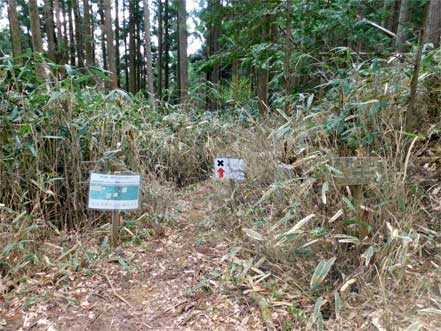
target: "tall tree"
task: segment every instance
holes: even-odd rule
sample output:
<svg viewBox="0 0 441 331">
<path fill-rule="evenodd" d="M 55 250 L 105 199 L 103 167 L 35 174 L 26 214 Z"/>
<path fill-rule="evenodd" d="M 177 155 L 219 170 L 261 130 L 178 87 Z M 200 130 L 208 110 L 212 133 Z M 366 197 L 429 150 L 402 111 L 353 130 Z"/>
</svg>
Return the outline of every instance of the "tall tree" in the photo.
<svg viewBox="0 0 441 331">
<path fill-rule="evenodd" d="M 83 19 L 81 15 L 79 3 L 79 0 L 70 0 L 73 1 L 74 18 L 75 24 L 75 32 L 76 48 L 77 58 L 78 56 L 77 63 L 78 67 L 84 67 L 85 57 L 84 58 L 83 27 Z"/>
<path fill-rule="evenodd" d="M 409 28 L 410 14 L 410 10 L 411 0 L 402 0 L 401 3 L 399 16 L 399 20 L 397 32 L 396 43 L 396 47 L 399 52 L 405 52 L 408 48 L 406 44 L 409 36 Z"/>
<path fill-rule="evenodd" d="M 219 48 L 220 27 L 222 23 L 220 19 L 221 11 L 221 5 L 220 0 L 208 0 L 208 10 L 210 17 L 208 26 L 207 41 L 207 55 L 208 59 L 211 59 L 218 54 Z M 216 86 L 220 80 L 220 65 L 218 60 L 215 60 L 210 71 L 207 74 L 207 80 Z M 216 101 L 209 97 L 207 101 L 209 111 L 210 110 L 214 110 L 217 108 Z"/>
<path fill-rule="evenodd" d="M 441 0 L 430 0 L 429 15 L 427 22 L 425 37 L 425 42 L 433 44 L 435 48 L 440 48 L 441 28 Z"/>
<path fill-rule="evenodd" d="M 85 48 L 86 58 L 86 65 L 89 66 L 93 66 L 95 63 L 93 48 L 94 48 L 93 27 L 92 23 L 90 10 L 91 10 L 89 3 L 89 0 L 83 0 L 84 18 L 84 31 L 83 29 L 84 37 Z"/>
<path fill-rule="evenodd" d="M 126 1 L 123 0 L 122 7 L 123 5 L 123 12 L 122 10 L 123 16 L 123 34 L 124 50 L 125 76 L 125 88 L 128 92 L 129 90 L 129 74 L 128 70 L 129 68 L 128 57 L 127 36 L 128 33 L 126 15 Z"/>
<path fill-rule="evenodd" d="M 256 70 L 257 79 L 256 86 L 256 93 L 258 100 L 259 113 L 263 114 L 267 111 L 268 103 L 268 87 L 269 73 L 267 68 L 261 62 Z M 270 23 L 270 18 L 268 14 L 263 18 L 263 22 L 261 26 L 262 36 L 264 42 L 268 42 L 269 40 L 271 26 Z"/>
<path fill-rule="evenodd" d="M 20 26 L 19 24 L 16 5 L 16 0 L 8 0 L 8 15 L 10 30 L 12 41 L 13 55 L 17 62 L 22 63 L 21 59 L 16 59 L 22 54 L 21 35 Z"/>
<path fill-rule="evenodd" d="M 284 74 L 285 96 L 286 97 L 285 106 L 285 111 L 289 113 L 291 112 L 291 103 L 289 99 L 289 95 L 293 92 L 291 91 L 292 87 L 291 68 L 290 61 L 291 63 L 292 44 L 291 40 L 292 34 L 291 30 L 292 8 L 292 0 L 286 0 L 286 10 L 285 45 L 285 51 Z"/>
<path fill-rule="evenodd" d="M 68 18 L 66 14 L 66 5 L 65 1 L 61 1 L 60 4 L 63 20 L 62 25 L 63 23 L 63 46 L 65 46 L 61 49 L 63 50 L 62 55 L 63 59 L 63 63 L 67 63 L 69 58 L 69 45 L 68 24 Z"/>
<path fill-rule="evenodd" d="M 178 43 L 179 65 L 179 102 L 182 104 L 186 103 L 188 99 L 188 90 L 189 86 L 188 73 L 188 58 L 187 54 L 188 40 L 187 23 L 186 0 L 178 0 Z"/>
<path fill-rule="evenodd" d="M 105 22 L 105 16 L 104 9 L 105 3 L 104 5 L 104 0 L 100 0 L 99 4 L 98 11 L 100 18 L 101 41 L 101 50 L 104 70 L 108 70 L 108 60 L 106 47 L 106 43 Z"/>
<path fill-rule="evenodd" d="M 77 62 L 76 61 L 76 44 L 74 26 L 74 22 L 72 14 L 73 12 L 73 0 L 67 0 L 69 28 L 69 42 L 70 64 L 74 66 Z"/>
<path fill-rule="evenodd" d="M 65 47 L 64 43 L 62 27 L 61 14 L 61 10 L 59 0 L 54 0 L 53 3 L 55 17 L 56 35 L 56 53 L 57 63 L 61 63 L 61 64 L 65 63 L 64 56 L 64 51 Z"/>
<path fill-rule="evenodd" d="M 149 4 L 148 0 L 143 0 L 144 6 L 144 22 L 145 44 L 145 51 L 147 83 L 147 91 L 149 95 L 149 98 L 154 98 L 153 74 L 152 61 L 151 43 L 151 39 L 150 32 L 151 34 L 150 19 L 150 15 Z"/>
<path fill-rule="evenodd" d="M 30 21 L 32 37 L 32 43 L 33 51 L 37 53 L 43 53 L 42 42 L 41 36 L 40 25 L 39 10 L 37 0 L 29 0 L 29 9 Z"/>
<path fill-rule="evenodd" d="M 119 49 L 120 43 L 120 37 L 119 16 L 119 0 L 115 0 L 115 52 L 116 70 L 118 83 L 118 87 L 120 87 L 120 53 Z"/>
<path fill-rule="evenodd" d="M 105 23 L 104 21 L 107 45 L 107 49 L 108 65 L 111 72 L 111 87 L 114 89 L 118 88 L 118 81 L 116 65 L 114 47 L 114 42 L 112 25 L 111 6 L 111 0 L 105 0 L 104 2 L 105 6 L 104 11 L 105 9 Z"/>
<path fill-rule="evenodd" d="M 168 99 L 170 84 L 170 11 L 170 7 L 169 0 L 165 0 L 164 5 L 164 89 L 166 93 Z"/>
<path fill-rule="evenodd" d="M 53 11 L 52 7 L 51 0 L 45 0 L 44 3 L 44 7 L 45 25 L 47 38 L 48 48 L 48 58 L 54 62 L 57 62 L 56 51 L 55 34 L 53 16 Z"/>
<path fill-rule="evenodd" d="M 136 40 L 135 42 L 136 34 L 136 16 L 135 11 L 136 9 L 134 1 L 129 1 L 129 85 L 129 92 L 136 93 Z"/>
<path fill-rule="evenodd" d="M 162 0 L 158 0 L 158 16 L 157 14 L 158 20 L 158 63 L 157 68 L 158 72 L 157 91 L 157 96 L 160 100 L 162 98 L 163 76 L 163 41 L 164 43 L 163 34 L 163 5 Z"/>
</svg>

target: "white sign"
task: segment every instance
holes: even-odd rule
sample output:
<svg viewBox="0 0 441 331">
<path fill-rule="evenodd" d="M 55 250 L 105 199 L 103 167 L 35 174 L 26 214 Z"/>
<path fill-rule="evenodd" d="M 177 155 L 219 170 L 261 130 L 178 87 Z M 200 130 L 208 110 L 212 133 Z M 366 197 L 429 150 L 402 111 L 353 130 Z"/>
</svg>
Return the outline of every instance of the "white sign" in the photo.
<svg viewBox="0 0 441 331">
<path fill-rule="evenodd" d="M 133 210 L 139 208 L 140 182 L 141 179 L 139 175 L 112 175 L 92 173 L 90 179 L 88 206 L 90 209 L 109 210 Z"/>
<path fill-rule="evenodd" d="M 215 158 L 215 178 L 220 179 L 224 179 L 243 180 L 245 179 L 244 160 L 240 159 L 224 158 Z"/>
</svg>

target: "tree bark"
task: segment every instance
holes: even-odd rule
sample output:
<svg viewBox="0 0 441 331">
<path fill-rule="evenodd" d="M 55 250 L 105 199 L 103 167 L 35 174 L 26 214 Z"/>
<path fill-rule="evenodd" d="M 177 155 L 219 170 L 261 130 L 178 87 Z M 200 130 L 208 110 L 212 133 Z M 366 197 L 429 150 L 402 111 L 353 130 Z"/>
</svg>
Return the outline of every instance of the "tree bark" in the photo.
<svg viewBox="0 0 441 331">
<path fill-rule="evenodd" d="M 69 59 L 69 45 L 68 24 L 68 18 L 66 14 L 66 5 L 63 0 L 61 3 L 59 2 L 61 9 L 63 20 L 62 24 L 63 28 L 63 40 L 62 53 L 59 55 L 63 58 L 62 63 L 68 63 Z"/>
<path fill-rule="evenodd" d="M 104 0 L 100 0 L 99 3 L 99 9 L 98 9 L 100 17 L 101 40 L 101 49 L 103 62 L 103 66 L 104 70 L 108 70 L 109 69 L 108 62 L 107 58 L 108 60 L 106 45 L 106 40 L 105 23 Z"/>
<path fill-rule="evenodd" d="M 116 66 L 115 57 L 114 46 L 115 48 L 114 42 L 112 25 L 111 6 L 111 0 L 105 0 L 105 8 L 104 6 L 105 14 L 105 22 L 104 20 L 106 38 L 107 44 L 107 49 L 108 65 L 111 72 L 111 88 L 114 89 L 118 88 L 118 82 Z"/>
<path fill-rule="evenodd" d="M 122 4 L 123 8 L 123 34 L 124 50 L 125 70 L 125 88 L 128 92 L 129 90 L 129 76 L 128 67 L 129 69 L 128 56 L 127 37 L 127 30 L 126 25 L 127 27 L 126 14 L 126 4 L 124 0 Z"/>
<path fill-rule="evenodd" d="M 189 85 L 188 76 L 188 64 L 187 49 L 188 45 L 187 36 L 187 28 L 186 24 L 187 20 L 186 0 L 178 0 L 178 28 L 179 46 L 178 50 L 179 56 L 179 79 L 180 77 L 179 102 L 183 104 L 187 103 L 188 99 L 188 89 Z"/>
<path fill-rule="evenodd" d="M 120 87 L 120 67 L 121 69 L 120 60 L 120 53 L 119 48 L 120 42 L 119 13 L 119 0 L 115 0 L 115 56 L 117 76 L 118 83 L 118 87 Z"/>
<path fill-rule="evenodd" d="M 32 37 L 32 43 L 33 51 L 37 53 L 43 53 L 41 34 L 40 27 L 39 9 L 38 8 L 37 0 L 29 0 L 29 12 L 31 29 Z"/>
<path fill-rule="evenodd" d="M 136 56 L 135 27 L 136 23 L 135 18 L 135 10 L 133 1 L 130 1 L 129 4 L 129 92 L 134 93 L 136 92 Z"/>
<path fill-rule="evenodd" d="M 147 83 L 147 90 L 150 99 L 154 99 L 153 75 L 152 61 L 151 42 L 150 29 L 151 31 L 150 24 L 150 19 L 149 0 L 143 0 L 144 6 L 144 19 L 145 41 L 145 51 Z"/>
<path fill-rule="evenodd" d="M 267 112 L 268 102 L 268 87 L 269 73 L 267 69 L 260 67 L 261 68 L 256 68 L 257 74 L 256 90 L 256 94 L 258 99 L 258 106 L 260 114 L 263 114 Z M 269 16 L 263 17 L 262 30 L 263 41 L 266 42 L 269 40 L 270 32 Z"/>
<path fill-rule="evenodd" d="M 142 87 L 141 84 L 141 78 L 143 69 L 141 51 L 141 26 L 140 28 L 142 17 L 142 13 L 140 18 L 139 11 L 139 3 L 137 0 L 135 3 L 135 14 L 136 12 L 135 19 L 135 31 L 136 53 L 136 62 L 135 60 L 136 66 L 136 92 L 140 91 Z"/>
<path fill-rule="evenodd" d="M 430 2 L 429 15 L 427 20 L 425 38 L 424 43 L 432 43 L 436 49 L 440 47 L 441 29 L 441 0 L 431 0 Z"/>
<path fill-rule="evenodd" d="M 290 63 L 292 50 L 291 33 L 291 27 L 292 5 L 292 0 L 287 0 L 286 30 L 285 33 L 285 60 L 284 64 L 285 96 L 286 97 L 285 104 L 285 111 L 289 114 L 291 111 L 291 102 L 289 97 L 292 92 L 291 66 Z"/>
<path fill-rule="evenodd" d="M 415 61 L 414 70 L 411 82 L 409 102 L 408 111 L 406 115 L 406 130 L 411 132 L 417 129 L 420 124 L 421 126 L 421 119 L 424 118 L 417 106 L 417 97 L 418 79 L 421 66 L 422 54 L 424 44 L 425 36 L 425 30 L 427 26 L 427 22 L 429 17 L 429 12 L 430 4 L 426 3 L 424 11 L 423 19 L 423 23 L 420 32 L 419 36 L 418 49 Z"/>
<path fill-rule="evenodd" d="M 51 61 L 56 62 L 57 60 L 56 54 L 55 33 L 54 29 L 53 12 L 52 6 L 50 0 L 45 0 L 44 3 L 44 7 L 45 25 L 47 37 L 48 47 L 48 56 Z"/>
<path fill-rule="evenodd" d="M 68 9 L 69 29 L 69 37 L 70 55 L 70 59 L 71 65 L 75 65 L 76 63 L 76 41 L 74 35 L 75 35 L 74 28 L 74 23 L 72 14 L 73 10 L 72 1 L 67 1 L 68 5 Z"/>
<path fill-rule="evenodd" d="M 93 31 L 91 19 L 90 10 L 89 0 L 83 0 L 84 12 L 84 30 L 83 28 L 85 42 L 86 64 L 88 66 L 93 66 L 95 63 L 93 48 L 94 48 L 93 37 Z"/>
<path fill-rule="evenodd" d="M 64 47 L 65 49 L 64 43 L 62 27 L 61 20 L 61 11 L 60 7 L 59 0 L 53 0 L 55 18 L 56 34 L 56 55 L 57 63 L 63 64 L 65 63 L 64 56 Z"/>
<path fill-rule="evenodd" d="M 406 41 L 408 40 L 409 34 L 410 7 L 410 0 L 402 0 L 400 8 L 398 28 L 397 30 L 396 47 L 397 51 L 402 53 L 407 51 L 408 47 L 407 48 Z"/>
<path fill-rule="evenodd" d="M 221 4 L 219 0 L 208 0 L 208 11 L 210 14 L 210 20 L 208 25 L 207 48 L 207 58 L 210 59 L 217 54 L 219 50 L 219 46 L 220 28 L 221 23 L 218 17 Z M 212 70 L 207 73 L 207 80 L 215 86 L 219 85 L 220 77 L 220 64 L 216 61 L 213 65 Z M 208 110 L 212 111 L 217 109 L 216 101 L 208 95 L 207 102 Z"/>
<path fill-rule="evenodd" d="M 170 23 L 169 4 L 169 0 L 165 0 L 164 5 L 165 10 L 164 11 L 164 88 L 166 95 L 167 99 L 169 97 L 170 71 Z"/>
<path fill-rule="evenodd" d="M 73 2 L 74 17 L 75 25 L 75 31 L 76 49 L 78 60 L 77 58 L 77 63 L 78 67 L 84 67 L 85 60 L 84 56 L 83 41 L 83 30 L 82 32 L 83 24 L 83 20 L 80 13 L 79 0 L 72 0 Z"/>
<path fill-rule="evenodd" d="M 158 0 L 158 55 L 158 65 L 157 67 L 158 73 L 157 98 L 162 99 L 163 76 L 163 7 L 162 0 Z"/>
<path fill-rule="evenodd" d="M 16 4 L 16 0 L 8 0 L 8 15 L 11 37 L 12 41 L 13 55 L 17 63 L 22 63 L 22 60 L 17 58 L 22 55 L 21 36 L 20 27 L 18 19 Z"/>
</svg>

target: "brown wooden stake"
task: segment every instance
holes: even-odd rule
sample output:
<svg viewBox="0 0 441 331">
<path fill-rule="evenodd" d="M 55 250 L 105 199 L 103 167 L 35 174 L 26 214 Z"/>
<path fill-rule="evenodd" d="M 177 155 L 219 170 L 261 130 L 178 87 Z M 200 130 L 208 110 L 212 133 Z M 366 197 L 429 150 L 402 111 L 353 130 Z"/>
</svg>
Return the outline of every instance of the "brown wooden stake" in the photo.
<svg viewBox="0 0 441 331">
<path fill-rule="evenodd" d="M 230 198 L 230 204 L 232 212 L 235 212 L 236 207 L 235 196 L 236 187 L 235 182 L 235 181 L 231 179 L 229 180 L 230 184 L 231 195 Z"/>
<path fill-rule="evenodd" d="M 112 245 L 113 247 L 117 247 L 119 242 L 119 229 L 121 221 L 121 215 L 120 211 L 112 211 Z"/>
<path fill-rule="evenodd" d="M 363 220 L 362 211 L 363 213 L 361 206 L 363 203 L 364 197 L 363 190 L 363 186 L 361 185 L 351 185 L 350 187 L 356 211 L 355 212 L 355 221 L 359 222 Z M 359 233 L 360 237 L 364 237 L 366 236 L 368 231 L 367 226 L 368 225 L 360 224 L 361 229 L 360 229 Z M 362 239 L 364 238 L 359 238 Z"/>
</svg>

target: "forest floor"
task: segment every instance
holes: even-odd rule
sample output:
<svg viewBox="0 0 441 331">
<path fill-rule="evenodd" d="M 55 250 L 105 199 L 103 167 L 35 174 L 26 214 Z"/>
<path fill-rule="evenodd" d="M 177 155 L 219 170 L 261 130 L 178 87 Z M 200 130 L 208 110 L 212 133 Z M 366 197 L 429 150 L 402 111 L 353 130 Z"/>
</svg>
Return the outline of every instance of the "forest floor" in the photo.
<svg viewBox="0 0 441 331">
<path fill-rule="evenodd" d="M 218 278 L 227 264 L 221 260 L 228 251 L 228 236 L 218 230 L 201 227 L 200 223 L 209 215 L 210 207 L 205 199 L 213 188 L 206 182 L 188 188 L 176 194 L 175 209 L 179 211 L 175 226 L 165 228 L 164 233 L 149 240 L 139 247 L 118 248 L 108 257 L 100 261 L 100 265 L 93 274 L 72 273 L 64 286 L 57 286 L 60 276 L 55 273 L 38 273 L 8 304 L 0 302 L 0 330 L 43 331 L 87 330 L 102 331 L 123 330 L 127 331 L 154 330 L 264 330 L 259 309 L 252 305 L 248 305 L 237 291 L 227 289 Z M 132 262 L 135 266 L 131 272 L 126 272 L 117 261 L 119 257 Z"/>
</svg>

